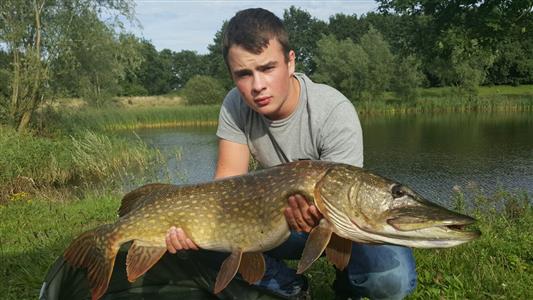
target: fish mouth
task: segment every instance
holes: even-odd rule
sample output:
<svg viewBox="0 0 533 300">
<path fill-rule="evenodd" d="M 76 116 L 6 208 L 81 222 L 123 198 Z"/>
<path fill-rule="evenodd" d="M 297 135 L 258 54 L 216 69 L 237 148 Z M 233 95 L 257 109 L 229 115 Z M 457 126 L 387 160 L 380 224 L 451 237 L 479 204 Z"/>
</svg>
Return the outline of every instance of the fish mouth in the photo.
<svg viewBox="0 0 533 300">
<path fill-rule="evenodd" d="M 423 219 L 419 222 L 413 222 L 413 220 L 409 220 L 407 221 L 401 218 L 396 218 L 388 219 L 387 223 L 399 232 L 407 233 L 413 231 L 422 232 L 426 231 L 436 233 L 439 231 L 446 236 L 453 238 L 457 238 L 462 237 L 468 239 L 473 239 L 480 236 L 480 231 L 472 228 L 472 226 L 477 220 L 467 217 L 469 219 L 435 221 L 435 220 L 428 221 Z"/>
<path fill-rule="evenodd" d="M 371 235 L 374 239 L 400 245 L 424 248 L 438 248 L 455 246 L 478 238 L 481 234 L 479 230 L 471 229 L 471 226 L 475 224 L 476 220 L 468 216 L 453 212 L 441 207 L 435 206 L 410 207 L 398 208 L 389 211 L 380 218 L 382 222 L 367 223 L 361 219 L 350 220 L 358 229 Z"/>
<path fill-rule="evenodd" d="M 443 239 L 449 238 L 452 239 L 462 239 L 469 240 L 474 239 L 480 236 L 480 231 L 472 228 L 476 221 L 475 219 L 468 216 L 450 211 L 440 207 L 416 207 L 415 208 L 399 209 L 390 213 L 395 217 L 388 218 L 386 222 L 400 234 L 403 235 L 402 233 L 416 232 L 421 235 Z"/>
</svg>

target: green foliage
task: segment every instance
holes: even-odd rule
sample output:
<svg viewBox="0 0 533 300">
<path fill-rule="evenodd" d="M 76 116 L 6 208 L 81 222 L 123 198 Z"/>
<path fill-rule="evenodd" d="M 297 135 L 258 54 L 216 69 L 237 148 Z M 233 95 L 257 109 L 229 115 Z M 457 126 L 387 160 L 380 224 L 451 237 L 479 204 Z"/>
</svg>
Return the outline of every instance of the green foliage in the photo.
<svg viewBox="0 0 533 300">
<path fill-rule="evenodd" d="M 371 99 L 379 99 L 385 91 L 389 90 L 390 83 L 394 67 L 393 63 L 394 61 L 394 57 L 390 51 L 388 43 L 384 40 L 382 35 L 372 26 L 368 29 L 370 30 L 361 37 L 360 44 L 362 48 L 365 52 L 369 60 L 368 63 L 368 71 L 365 82 L 365 91 L 370 95 Z"/>
<path fill-rule="evenodd" d="M 371 26 L 368 32 L 363 35 L 360 39 L 360 43 L 354 43 L 350 38 L 339 41 L 332 35 L 324 36 L 318 42 L 318 54 L 316 58 L 317 70 L 313 77 L 314 80 L 328 84 L 336 88 L 350 99 L 355 100 L 373 100 L 380 99 L 385 92 L 390 89 L 394 67 L 394 57 L 390 51 L 389 46 L 380 33 Z"/>
<path fill-rule="evenodd" d="M 329 33 L 334 35 L 338 40 L 343 40 L 348 38 L 357 43 L 359 42 L 362 36 L 368 32 L 369 28 L 367 23 L 364 18 L 357 19 L 357 15 L 334 14 L 336 15 L 330 17 L 328 27 Z"/>
<path fill-rule="evenodd" d="M 532 83 L 532 65 L 529 53 L 533 51 L 533 35 L 531 30 L 533 23 L 532 1 L 507 1 L 503 0 L 491 1 L 486 0 L 473 2 L 468 0 L 452 1 L 404 0 L 379 0 L 380 10 L 385 17 L 391 15 L 401 20 L 401 24 L 396 24 L 395 29 L 399 34 L 395 37 L 391 34 L 385 34 L 402 54 L 415 53 L 423 62 L 422 66 L 432 86 L 447 85 L 456 85 L 460 93 L 474 96 L 478 85 L 483 83 L 488 72 L 488 83 L 495 84 L 509 83 L 514 84 Z"/>
<path fill-rule="evenodd" d="M 327 32 L 327 24 L 313 17 L 308 12 L 292 6 L 290 8 L 285 10 L 283 18 L 284 24 L 289 36 L 290 47 L 296 52 L 297 70 L 308 74 L 312 74 L 316 67 L 314 59 L 317 49 L 316 45 L 318 37 Z"/>
<path fill-rule="evenodd" d="M 123 139 L 87 131 L 81 132 L 69 137 L 51 139 L 42 137 L 38 137 L 23 133 L 18 133 L 11 129 L 5 128 L 0 128 L 0 170 L 0 186 L 8 185 L 18 177 L 30 178 L 38 186 L 59 186 L 67 184 L 86 184 L 101 180 L 114 178 L 124 175 L 126 171 L 135 168 L 143 168 L 147 166 L 151 158 L 155 158 L 146 145 L 139 141 L 127 141 Z"/>
<path fill-rule="evenodd" d="M 393 73 L 393 77 L 391 83 L 391 89 L 400 100 L 404 101 L 415 101 L 418 97 L 418 89 L 421 85 L 424 77 L 420 70 L 420 61 L 414 56 L 411 55 L 406 57 L 397 56 L 394 65 L 395 68 Z"/>
<path fill-rule="evenodd" d="M 124 65 L 120 54 L 124 53 L 126 58 L 130 56 L 126 48 L 119 53 L 114 30 L 121 28 L 122 23 L 114 18 L 120 16 L 131 20 L 133 8 L 133 0 L 103 0 L 47 1 L 43 0 L 29 1 L 6 0 L 0 2 L 0 41 L 12 58 L 12 65 L 9 69 L 11 90 L 10 95 L 11 103 L 8 108 L 9 114 L 9 124 L 21 131 L 28 128 L 34 113 L 45 98 L 52 98 L 60 93 L 72 92 L 72 87 L 77 94 L 81 89 L 84 96 L 98 104 L 105 98 L 105 94 L 111 92 L 116 88 L 117 78 L 123 74 Z M 104 22 L 98 18 L 104 9 L 110 21 Z"/>
<path fill-rule="evenodd" d="M 134 42 L 136 48 L 142 58 L 138 68 L 127 74 L 124 79 L 122 84 L 123 88 L 122 95 L 158 95 L 170 92 L 173 88 L 172 81 L 175 76 L 174 71 L 174 53 L 167 49 L 158 52 L 150 42 L 145 40 L 138 40 Z M 180 64 L 178 67 L 182 67 Z"/>
<path fill-rule="evenodd" d="M 208 45 L 209 54 L 206 55 L 205 60 L 206 69 L 208 70 L 205 75 L 211 76 L 217 79 L 225 88 L 227 90 L 231 89 L 234 85 L 231 77 L 228 70 L 222 54 L 222 47 L 223 33 L 226 27 L 228 22 L 224 21 L 219 31 L 216 32 L 213 41 L 213 43 Z"/>
<path fill-rule="evenodd" d="M 30 195 L 24 195 L 20 194 L 18 198 L 14 198 L 6 205 L 0 205 L 0 216 L 3 220 L 0 229 L 2 240 L 0 244 L 0 252 L 3 266 L 0 270 L 0 291 L 3 299 L 35 299 L 38 294 L 47 270 L 57 257 L 61 255 L 67 245 L 75 236 L 83 231 L 115 220 L 120 198 L 112 193 L 94 192 L 94 191 L 77 200 L 74 196 L 68 196 L 65 202 L 49 200 L 50 198 L 57 199 L 61 193 L 49 198 L 43 197 L 36 198 Z"/>
<path fill-rule="evenodd" d="M 493 55 L 489 52 L 483 49 L 475 39 L 468 40 L 459 32 L 449 31 L 445 38 L 444 42 L 440 44 L 441 45 L 441 51 L 450 53 L 448 59 L 442 67 L 441 72 L 444 82 L 458 87 L 460 91 L 473 96 L 477 95 L 477 89 L 485 80 L 488 68 L 492 65 L 493 59 Z"/>
<path fill-rule="evenodd" d="M 182 51 L 174 54 L 174 61 L 173 65 L 175 69 L 175 76 L 174 74 L 175 81 L 173 84 L 173 89 L 178 89 L 183 88 L 190 79 L 196 75 L 207 75 L 206 61 L 208 56 L 202 56 L 193 51 Z"/>
<path fill-rule="evenodd" d="M 352 40 L 348 39 L 341 41 L 336 40 L 332 34 L 321 38 L 318 42 L 318 56 L 316 57 L 317 69 L 313 77 L 316 81 L 328 84 L 335 87 L 351 100 L 361 100 L 366 86 L 367 77 L 369 66 L 369 59 L 367 54 L 360 45 L 354 43 Z"/>
<path fill-rule="evenodd" d="M 183 96 L 186 100 L 188 105 L 211 104 L 221 104 L 224 98 L 226 91 L 221 83 L 217 79 L 213 78 L 214 77 L 198 75 L 193 77 L 188 81 L 184 87 L 181 92 Z"/>
<path fill-rule="evenodd" d="M 63 113 L 56 117 L 52 125 L 59 127 L 61 131 L 65 132 L 74 133 L 87 129 L 98 132 L 105 131 L 144 128 L 156 128 L 186 126 L 197 126 L 216 125 L 218 118 L 218 113 L 221 105 L 196 105 L 192 106 L 158 107 L 148 107 L 128 109 L 126 110 L 119 108 L 109 108 L 104 111 L 95 109 L 91 109 L 82 111 L 72 111 Z M 54 131 L 52 127 L 48 129 Z"/>
<path fill-rule="evenodd" d="M 498 45 L 495 51 L 496 58 L 489 71 L 487 83 L 500 85 L 505 84 L 519 85 L 533 82 L 533 58 L 530 54 L 533 48 L 533 38 L 528 39 L 514 40 L 506 40 Z"/>
</svg>

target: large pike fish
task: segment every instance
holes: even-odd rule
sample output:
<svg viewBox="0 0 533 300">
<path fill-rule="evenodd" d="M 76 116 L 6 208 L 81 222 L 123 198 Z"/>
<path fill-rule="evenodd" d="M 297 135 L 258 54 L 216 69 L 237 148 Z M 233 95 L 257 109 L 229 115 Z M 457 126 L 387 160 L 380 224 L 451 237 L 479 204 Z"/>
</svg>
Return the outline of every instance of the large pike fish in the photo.
<svg viewBox="0 0 533 300">
<path fill-rule="evenodd" d="M 165 236 L 171 226 L 181 227 L 192 240 L 201 248 L 231 253 L 223 263 L 216 279 L 214 292 L 218 293 L 227 286 L 238 271 L 250 283 L 260 280 L 264 274 L 265 264 L 261 253 L 279 245 L 289 237 L 289 228 L 283 213 L 290 195 L 298 193 L 304 195 L 325 216 L 310 234 L 298 266 L 298 272 L 303 273 L 325 250 L 327 259 L 342 270 L 347 265 L 350 257 L 352 241 L 364 243 L 384 243 L 423 248 L 448 247 L 455 246 L 477 238 L 480 233 L 476 231 L 466 231 L 464 227 L 475 222 L 472 218 L 448 210 L 425 200 L 408 187 L 353 166 L 343 164 L 319 161 L 298 161 L 239 176 L 198 184 L 180 186 L 163 184 L 149 184 L 132 191 L 124 196 L 119 212 L 119 219 L 113 224 L 103 225 L 80 235 L 65 252 L 64 257 L 72 265 L 86 268 L 93 299 L 99 299 L 107 289 L 117 253 L 122 244 L 133 241 L 127 255 L 126 264 L 128 280 L 134 281 L 154 265 L 166 251 Z"/>
</svg>

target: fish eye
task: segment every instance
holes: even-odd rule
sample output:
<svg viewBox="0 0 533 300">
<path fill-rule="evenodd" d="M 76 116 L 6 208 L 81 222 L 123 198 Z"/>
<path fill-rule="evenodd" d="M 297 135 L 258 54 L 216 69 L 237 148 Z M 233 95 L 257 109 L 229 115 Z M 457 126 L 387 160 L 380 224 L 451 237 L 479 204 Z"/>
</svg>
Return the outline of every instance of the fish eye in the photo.
<svg viewBox="0 0 533 300">
<path fill-rule="evenodd" d="M 402 186 L 399 184 L 394 184 L 391 189 L 391 193 L 394 199 L 404 197 L 406 193 L 402 190 Z"/>
</svg>

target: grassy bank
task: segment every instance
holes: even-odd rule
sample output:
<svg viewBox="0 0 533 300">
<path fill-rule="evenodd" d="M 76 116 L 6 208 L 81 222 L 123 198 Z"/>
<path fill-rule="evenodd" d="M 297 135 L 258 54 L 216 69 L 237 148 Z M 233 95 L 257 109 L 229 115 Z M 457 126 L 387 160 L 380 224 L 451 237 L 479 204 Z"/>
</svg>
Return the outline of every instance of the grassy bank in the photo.
<svg viewBox="0 0 533 300">
<path fill-rule="evenodd" d="M 167 102 L 168 97 L 154 96 L 131 100 L 126 98 L 120 99 L 119 104 L 100 110 L 92 109 L 85 106 L 63 110 L 58 113 L 53 113 L 51 119 L 56 126 L 61 126 L 63 130 L 70 130 L 78 128 L 87 128 L 98 131 L 146 128 L 216 125 L 218 120 L 219 105 L 193 106 L 183 105 L 181 101 Z M 459 94 L 450 88 L 441 88 L 421 89 L 419 99 L 415 101 L 399 101 L 389 94 L 385 95 L 382 100 L 368 101 L 356 101 L 354 104 L 360 115 L 400 114 L 454 112 L 516 112 L 533 111 L 533 86 L 523 86 L 517 87 L 499 86 L 497 87 L 481 87 L 478 97 L 470 97 Z"/>
<path fill-rule="evenodd" d="M 155 128 L 197 126 L 211 126 L 216 125 L 218 120 L 219 106 L 188 106 L 178 105 L 167 107 L 148 107 L 118 108 L 94 109 L 88 108 L 81 110 L 68 110 L 57 113 L 53 113 L 50 117 L 54 126 L 61 126 L 62 130 L 75 131 L 84 128 L 99 131 L 109 131 L 142 128 Z"/>
<path fill-rule="evenodd" d="M 480 239 L 468 244 L 449 249 L 415 250 L 419 278 L 418 286 L 411 299 L 532 299 L 533 291 L 530 285 L 533 280 L 532 266 L 533 262 L 533 210 L 526 196 L 501 192 L 490 197 L 475 194 L 474 206 L 467 209 L 478 218 L 478 227 L 484 233 Z M 47 269 L 68 244 L 74 236 L 85 230 L 106 222 L 112 222 L 116 217 L 115 213 L 119 203 L 119 195 L 108 192 L 97 194 L 90 194 L 81 199 L 71 199 L 68 203 L 51 201 L 37 198 L 12 199 L 9 205 L 0 206 L 0 218 L 2 219 L 0 251 L 3 267 L 0 271 L 0 294 L 6 299 L 35 299 Z M 311 280 L 314 299 L 333 299 L 333 293 L 330 286 L 334 278 L 334 269 L 321 258 L 306 274 Z"/>
<path fill-rule="evenodd" d="M 61 135 L 51 138 L 26 134 L 20 134 L 11 129 L 0 127 L 0 171 L 0 203 L 42 189 L 62 188 L 68 185 L 71 189 L 90 186 L 95 183 L 104 181 L 111 186 L 113 180 L 125 176 L 134 171 L 147 169 L 150 163 L 158 159 L 158 152 L 151 150 L 140 140 L 128 140 L 111 135 L 106 135 L 87 130 L 79 131 L 71 135 Z"/>
</svg>

